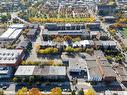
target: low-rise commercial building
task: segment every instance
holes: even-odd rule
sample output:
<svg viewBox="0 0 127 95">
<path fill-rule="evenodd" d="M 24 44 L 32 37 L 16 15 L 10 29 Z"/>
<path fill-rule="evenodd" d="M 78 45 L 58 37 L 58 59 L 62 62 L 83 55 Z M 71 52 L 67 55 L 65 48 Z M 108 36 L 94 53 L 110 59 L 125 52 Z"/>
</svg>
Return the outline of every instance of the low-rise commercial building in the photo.
<svg viewBox="0 0 127 95">
<path fill-rule="evenodd" d="M 74 77 L 83 77 L 87 76 L 87 72 L 86 67 L 85 59 L 79 58 L 69 58 L 69 74 Z"/>
<path fill-rule="evenodd" d="M 105 22 L 110 23 L 114 23 L 116 20 L 117 19 L 113 16 L 105 16 L 104 19 Z"/>
<path fill-rule="evenodd" d="M 90 60 L 85 62 L 87 62 L 87 69 L 88 77 L 88 81 L 102 81 L 102 75 L 97 64 L 95 60 Z"/>
<path fill-rule="evenodd" d="M 23 50 L 19 50 L 5 49 L 0 49 L 0 66 L 16 66 L 21 63 L 22 59 L 24 54 L 23 55 Z"/>
<path fill-rule="evenodd" d="M 7 30 L 7 31 L 4 32 L 0 37 L 0 46 L 2 47 L 6 45 L 14 43 L 19 37 L 21 34 L 24 27 L 24 25 L 22 24 L 13 24 L 15 25 L 10 25 Z"/>
<path fill-rule="evenodd" d="M 21 49 L 26 50 L 30 48 L 32 48 L 32 44 L 30 40 L 26 39 L 23 40 L 23 41 L 19 43 L 16 47 L 16 49 Z"/>
<path fill-rule="evenodd" d="M 90 54 L 85 54 L 86 58 L 87 68 L 88 77 L 88 81 L 109 81 L 107 82 L 115 81 L 116 80 L 116 76 L 110 64 L 109 64 L 102 51 L 95 51 L 93 56 L 89 55 Z"/>
<path fill-rule="evenodd" d="M 27 34 L 26 33 L 27 38 L 31 40 L 35 40 L 37 36 L 40 31 L 40 29 L 39 24 L 31 24 L 28 26 L 25 27 L 29 29 L 29 30 Z"/>
<path fill-rule="evenodd" d="M 86 23 L 86 27 L 90 29 L 91 30 L 99 30 L 100 28 L 100 22 L 97 22 L 93 23 Z"/>
<path fill-rule="evenodd" d="M 19 77 L 23 77 L 36 76 L 40 76 L 44 78 L 45 79 L 63 79 L 67 78 L 66 73 L 66 67 L 64 66 L 19 66 L 16 72 L 15 71 L 15 76 Z"/>
<path fill-rule="evenodd" d="M 0 66 L 0 79 L 4 79 L 11 78 L 13 74 L 13 72 L 12 74 L 13 70 L 12 67 L 6 66 Z"/>
</svg>

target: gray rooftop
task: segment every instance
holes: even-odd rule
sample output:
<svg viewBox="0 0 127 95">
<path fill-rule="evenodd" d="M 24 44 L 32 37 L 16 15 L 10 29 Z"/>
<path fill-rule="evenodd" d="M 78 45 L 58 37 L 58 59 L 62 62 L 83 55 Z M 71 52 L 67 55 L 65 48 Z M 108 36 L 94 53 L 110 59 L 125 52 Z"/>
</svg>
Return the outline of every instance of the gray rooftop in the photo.
<svg viewBox="0 0 127 95">
<path fill-rule="evenodd" d="M 37 29 L 30 29 L 28 33 L 26 34 L 29 35 L 35 35 L 35 34 L 37 31 Z"/>
<path fill-rule="evenodd" d="M 107 61 L 106 57 L 105 57 L 103 52 L 99 50 L 95 50 L 94 53 L 94 54 L 97 58 L 98 56 L 101 61 L 103 60 L 106 60 Z"/>
<path fill-rule="evenodd" d="M 101 41 L 102 45 L 105 46 L 116 46 L 118 44 L 114 41 Z"/>
<path fill-rule="evenodd" d="M 123 67 L 119 67 L 118 66 L 117 71 L 120 76 L 121 81 L 127 81 L 127 70 Z"/>
<path fill-rule="evenodd" d="M 69 69 L 72 70 L 86 70 L 86 66 L 87 68 L 86 64 L 85 59 L 79 58 L 70 58 L 69 61 Z"/>
<path fill-rule="evenodd" d="M 98 66 L 96 62 L 97 61 L 91 60 L 87 61 L 86 61 L 89 72 L 90 76 L 98 76 L 102 78 L 102 76 L 101 71 L 100 71 Z"/>
<path fill-rule="evenodd" d="M 36 66 L 34 70 L 33 75 L 37 75 L 48 76 L 55 76 L 53 75 L 59 76 L 64 75 L 65 77 L 66 73 L 66 69 L 65 66 L 47 66 L 41 67 L 37 66 L 39 67 Z"/>
<path fill-rule="evenodd" d="M 46 28 L 43 32 L 43 34 L 48 35 L 82 35 L 86 34 L 85 31 L 86 30 L 64 30 L 52 31 L 48 31 Z M 88 32 L 87 34 L 89 35 Z"/>
<path fill-rule="evenodd" d="M 27 47 L 30 42 L 30 41 L 26 39 L 24 40 L 18 44 L 19 45 L 15 48 L 23 48 Z"/>
<path fill-rule="evenodd" d="M 54 75 L 58 76 L 62 75 L 66 75 L 66 70 L 65 66 L 19 66 L 15 74 L 17 76 L 22 76 L 33 75 L 48 76 L 56 76 Z"/>
</svg>

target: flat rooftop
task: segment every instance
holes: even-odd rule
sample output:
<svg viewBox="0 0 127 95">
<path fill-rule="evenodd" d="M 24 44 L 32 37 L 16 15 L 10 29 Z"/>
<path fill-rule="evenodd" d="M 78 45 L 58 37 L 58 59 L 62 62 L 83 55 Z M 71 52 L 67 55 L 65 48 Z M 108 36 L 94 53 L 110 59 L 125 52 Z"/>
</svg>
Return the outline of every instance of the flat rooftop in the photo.
<svg viewBox="0 0 127 95">
<path fill-rule="evenodd" d="M 4 65 L 9 64 L 15 64 L 17 61 L 20 55 L 22 54 L 23 50 L 19 50 L 5 49 L 0 49 L 0 64 L 6 64 Z"/>
<path fill-rule="evenodd" d="M 103 60 L 106 60 L 107 61 L 106 57 L 105 57 L 103 52 L 100 50 L 96 50 L 95 49 L 94 54 L 97 58 L 98 56 L 101 61 Z"/>
<path fill-rule="evenodd" d="M 102 80 L 102 74 L 100 70 L 98 65 L 95 60 L 88 60 L 90 61 L 86 61 L 88 69 L 90 76 L 99 76 Z"/>
<path fill-rule="evenodd" d="M 85 30 L 58 30 L 50 31 L 46 29 L 45 29 L 43 33 L 43 34 L 48 35 L 81 35 L 85 34 Z"/>
<path fill-rule="evenodd" d="M 127 81 L 127 70 L 123 67 L 119 67 L 118 66 L 117 71 L 120 76 L 121 81 Z"/>
<path fill-rule="evenodd" d="M 33 73 L 35 66 L 19 66 L 15 73 L 15 75 L 18 75 L 16 76 L 21 75 L 19 76 L 26 75 L 33 75 Z"/>
<path fill-rule="evenodd" d="M 33 75 L 37 76 L 35 75 L 40 76 L 56 76 L 54 75 L 59 76 L 64 75 L 65 77 L 66 73 L 66 67 L 64 66 L 19 66 L 15 74 L 15 76 L 22 76 Z"/>
<path fill-rule="evenodd" d="M 66 75 L 66 67 L 64 66 L 43 66 L 45 67 L 41 66 L 43 67 L 36 66 L 34 70 L 33 75 L 37 75 L 48 76 L 46 75 L 51 76 L 57 75 L 56 76 Z"/>
<path fill-rule="evenodd" d="M 71 71 L 80 70 L 78 71 L 82 70 L 86 70 L 87 65 L 86 64 L 85 59 L 80 58 L 76 57 L 78 58 L 69 58 L 69 68 Z"/>
<path fill-rule="evenodd" d="M 16 39 L 21 33 L 24 25 L 22 24 L 13 24 L 15 25 L 10 25 L 7 30 L 7 31 L 4 32 L 0 37 L 1 41 L 3 39 Z"/>
</svg>

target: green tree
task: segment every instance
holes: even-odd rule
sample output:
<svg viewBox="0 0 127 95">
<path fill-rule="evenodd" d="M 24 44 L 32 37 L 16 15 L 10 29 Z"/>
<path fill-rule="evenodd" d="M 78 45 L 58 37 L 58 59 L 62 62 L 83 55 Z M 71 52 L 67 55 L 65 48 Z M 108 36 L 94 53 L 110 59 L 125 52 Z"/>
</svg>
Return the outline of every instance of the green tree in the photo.
<svg viewBox="0 0 127 95">
<path fill-rule="evenodd" d="M 107 60 L 112 61 L 112 57 L 110 56 L 106 56 Z"/>
<path fill-rule="evenodd" d="M 34 82 L 35 79 L 34 76 L 30 76 L 29 79 L 29 83 Z"/>
<path fill-rule="evenodd" d="M 83 88 L 78 91 L 78 95 L 84 95 L 84 93 Z"/>
<path fill-rule="evenodd" d="M 76 92 L 77 91 L 73 90 L 71 93 L 71 95 L 76 95 L 75 91 Z"/>
</svg>

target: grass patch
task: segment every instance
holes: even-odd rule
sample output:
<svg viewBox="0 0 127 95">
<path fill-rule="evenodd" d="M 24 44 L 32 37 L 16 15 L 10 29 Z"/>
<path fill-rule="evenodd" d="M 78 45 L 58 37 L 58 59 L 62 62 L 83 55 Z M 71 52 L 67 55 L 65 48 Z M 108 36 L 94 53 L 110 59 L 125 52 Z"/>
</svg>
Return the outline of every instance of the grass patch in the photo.
<svg viewBox="0 0 127 95">
<path fill-rule="evenodd" d="M 127 28 L 123 28 L 121 31 L 122 35 L 127 39 Z"/>
</svg>

